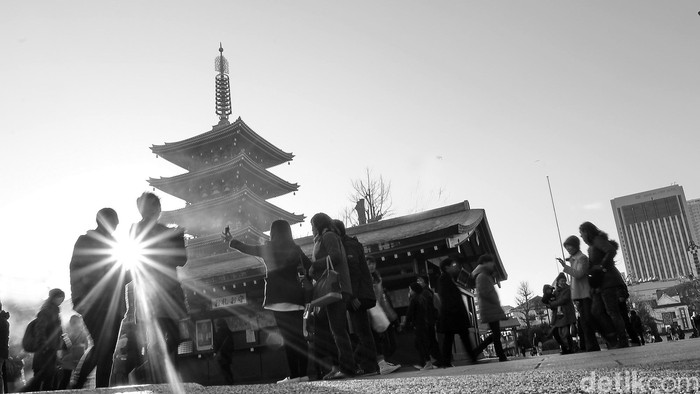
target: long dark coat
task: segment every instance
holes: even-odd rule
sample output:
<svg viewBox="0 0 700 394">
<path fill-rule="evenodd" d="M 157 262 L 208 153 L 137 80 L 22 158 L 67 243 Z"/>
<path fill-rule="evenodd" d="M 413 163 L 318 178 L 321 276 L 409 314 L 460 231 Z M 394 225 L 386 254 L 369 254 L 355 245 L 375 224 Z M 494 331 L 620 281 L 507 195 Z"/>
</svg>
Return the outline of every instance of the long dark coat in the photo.
<svg viewBox="0 0 700 394">
<path fill-rule="evenodd" d="M 438 292 L 441 302 L 441 306 L 437 328 L 439 332 L 448 333 L 456 333 L 464 331 L 472 326 L 466 306 L 463 301 L 461 294 L 456 284 L 452 278 L 448 273 L 443 272 L 439 278 L 438 285 Z"/>
</svg>

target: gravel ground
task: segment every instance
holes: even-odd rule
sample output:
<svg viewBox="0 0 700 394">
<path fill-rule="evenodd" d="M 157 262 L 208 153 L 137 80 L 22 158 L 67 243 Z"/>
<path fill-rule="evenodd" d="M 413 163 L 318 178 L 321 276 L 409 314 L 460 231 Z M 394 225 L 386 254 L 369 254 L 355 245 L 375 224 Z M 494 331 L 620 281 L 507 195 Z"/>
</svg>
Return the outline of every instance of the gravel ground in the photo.
<svg viewBox="0 0 700 394">
<path fill-rule="evenodd" d="M 691 385 L 695 381 L 700 382 L 700 359 L 692 362 L 675 362 L 656 365 L 644 365 L 631 368 L 623 367 L 613 368 L 562 370 L 541 370 L 488 374 L 441 376 L 443 375 L 400 377 L 385 379 L 362 378 L 328 382 L 324 381 L 279 385 L 271 384 L 203 387 L 195 384 L 184 384 L 182 391 L 167 385 L 107 389 L 99 391 L 119 393 L 204 393 L 208 394 L 229 393 L 283 394 L 370 393 L 374 394 L 385 393 L 433 393 L 437 394 L 468 393 L 636 393 L 653 393 L 655 388 L 660 393 L 700 393 L 700 387 Z M 630 386 L 635 376 L 637 382 L 641 382 L 641 386 Z M 690 378 L 690 387 L 685 381 Z M 615 377 L 619 380 L 616 388 Z"/>
</svg>

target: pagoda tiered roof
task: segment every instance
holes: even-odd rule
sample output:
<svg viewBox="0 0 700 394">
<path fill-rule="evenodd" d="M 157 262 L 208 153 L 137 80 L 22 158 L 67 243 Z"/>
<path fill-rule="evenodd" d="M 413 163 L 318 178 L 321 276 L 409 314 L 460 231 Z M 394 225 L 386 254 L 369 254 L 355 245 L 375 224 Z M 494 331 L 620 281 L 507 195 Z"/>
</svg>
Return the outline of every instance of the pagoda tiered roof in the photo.
<svg viewBox="0 0 700 394">
<path fill-rule="evenodd" d="M 231 124 L 222 124 L 215 126 L 209 131 L 181 141 L 152 146 L 151 149 L 153 153 L 189 171 L 194 171 L 218 164 L 243 152 L 247 153 L 250 158 L 263 168 L 269 168 L 292 160 L 295 155 L 283 151 L 266 140 L 256 133 L 239 118 Z"/>
<path fill-rule="evenodd" d="M 292 225 L 303 221 L 305 216 L 288 212 L 266 201 L 244 185 L 239 191 L 216 198 L 188 205 L 184 208 L 171 211 L 162 212 L 160 221 L 166 223 L 176 223 L 184 228 L 187 233 L 193 235 L 218 234 L 227 226 L 231 226 L 232 230 L 247 226 L 258 229 L 267 229 L 274 220 L 285 220 Z"/>
<path fill-rule="evenodd" d="M 298 184 L 293 184 L 282 179 L 260 166 L 252 160 L 244 153 L 240 153 L 231 159 L 207 168 L 171 177 L 151 178 L 148 181 L 151 186 L 184 200 L 189 203 L 193 203 L 235 192 L 246 186 L 258 195 L 267 199 L 277 197 L 298 190 Z"/>
</svg>

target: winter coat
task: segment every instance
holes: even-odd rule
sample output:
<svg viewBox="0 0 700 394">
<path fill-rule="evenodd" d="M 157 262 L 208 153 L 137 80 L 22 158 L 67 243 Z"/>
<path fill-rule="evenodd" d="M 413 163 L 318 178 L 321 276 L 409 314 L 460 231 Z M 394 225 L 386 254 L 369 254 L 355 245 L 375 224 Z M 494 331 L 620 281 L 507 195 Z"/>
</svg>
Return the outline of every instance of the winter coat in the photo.
<svg viewBox="0 0 700 394">
<path fill-rule="evenodd" d="M 147 249 L 145 254 L 148 262 L 141 265 L 141 271 L 143 275 L 146 297 L 152 316 L 159 318 L 167 318 L 178 320 L 185 316 L 184 294 L 177 276 L 176 268 L 184 265 L 188 261 L 185 249 L 184 232 L 180 229 L 167 227 L 159 223 L 142 221 L 133 225 L 131 229 L 132 239 L 140 240 Z"/>
<path fill-rule="evenodd" d="M 441 308 L 439 313 L 438 332 L 451 333 L 463 332 L 472 326 L 466 306 L 463 301 L 461 293 L 449 273 L 443 272 L 439 278 L 438 283 L 438 292 L 441 302 Z"/>
<path fill-rule="evenodd" d="M 262 257 L 267 267 L 267 276 L 265 280 L 265 296 L 263 305 L 267 307 L 276 304 L 287 303 L 303 307 L 305 305 L 304 298 L 304 291 L 299 280 L 300 268 L 305 274 L 311 265 L 311 261 L 302 251 L 300 247 L 293 243 L 285 244 L 278 244 L 274 242 L 268 242 L 263 245 L 248 245 L 238 241 L 232 241 L 231 246 L 246 254 Z"/>
<path fill-rule="evenodd" d="M 643 333 L 644 329 L 643 324 L 639 315 L 635 315 L 630 318 L 630 320 L 631 324 L 635 332 L 639 333 Z"/>
<path fill-rule="evenodd" d="M 62 337 L 62 330 L 59 307 L 50 301 L 46 301 L 37 315 L 37 321 L 35 327 L 35 332 L 39 346 L 39 350 L 34 353 L 32 366 L 35 371 L 51 365 L 56 365 L 57 351 L 60 349 L 63 342 Z"/>
<path fill-rule="evenodd" d="M 9 319 L 9 313 L 3 310 L 0 310 L 0 359 L 5 359 L 5 360 L 9 358 L 9 326 L 10 328 Z"/>
<path fill-rule="evenodd" d="M 357 299 L 361 302 L 363 308 L 369 309 L 376 304 L 376 297 L 373 288 L 373 283 L 366 260 L 363 246 L 356 238 L 345 235 L 341 239 L 343 245 L 346 253 L 347 260 L 353 297 Z"/>
<path fill-rule="evenodd" d="M 590 298 L 591 287 L 590 287 L 588 274 L 589 272 L 589 262 L 588 257 L 579 250 L 576 254 L 572 255 L 569 259 L 571 266 L 564 266 L 563 271 L 571 276 L 571 299 L 576 300 Z"/>
<path fill-rule="evenodd" d="M 352 288 L 346 254 L 339 236 L 333 232 L 325 229 L 322 234 L 315 236 L 314 241 L 313 260 L 311 272 L 313 278 L 318 280 L 325 271 L 327 266 L 326 257 L 330 255 L 333 267 L 338 274 L 343 300 L 347 302 L 352 298 Z"/>
<path fill-rule="evenodd" d="M 604 236 L 598 235 L 593 240 L 592 245 L 589 245 L 588 252 L 590 267 L 590 284 L 592 288 L 598 288 L 605 289 L 626 286 L 619 271 L 615 266 L 614 258 L 617 253 L 617 248 Z"/>
<path fill-rule="evenodd" d="M 71 294 L 74 310 L 84 316 L 89 315 L 95 316 L 95 320 L 103 320 L 99 317 L 116 316 L 120 317 L 126 312 L 125 295 L 125 284 L 131 281 L 130 273 L 114 267 L 118 263 L 113 256 L 113 245 L 116 241 L 112 235 L 99 232 L 95 230 L 91 230 L 79 237 L 75 244 L 71 261 L 69 266 L 71 289 Z M 87 303 L 83 301 L 90 293 L 90 299 Z M 116 311 L 112 305 L 116 305 Z"/>
<path fill-rule="evenodd" d="M 560 309 L 563 315 L 557 314 L 554 324 L 554 327 L 564 327 L 576 323 L 576 319 L 575 310 L 571 294 L 571 289 L 569 285 L 564 285 L 555 289 L 553 296 L 554 296 L 549 303 L 549 306 L 556 312 Z"/>
<path fill-rule="evenodd" d="M 477 296 L 481 321 L 483 323 L 488 323 L 497 321 L 506 320 L 507 318 L 501 306 L 499 296 L 495 288 L 493 274 L 485 265 L 480 265 L 472 272 L 472 276 L 475 277 Z"/>
<path fill-rule="evenodd" d="M 434 318 L 430 317 L 432 305 L 428 305 L 424 297 L 420 294 L 415 294 L 410 297 L 409 304 L 406 316 L 406 326 L 413 327 L 417 330 L 426 330 L 429 325 L 429 321 Z"/>
</svg>

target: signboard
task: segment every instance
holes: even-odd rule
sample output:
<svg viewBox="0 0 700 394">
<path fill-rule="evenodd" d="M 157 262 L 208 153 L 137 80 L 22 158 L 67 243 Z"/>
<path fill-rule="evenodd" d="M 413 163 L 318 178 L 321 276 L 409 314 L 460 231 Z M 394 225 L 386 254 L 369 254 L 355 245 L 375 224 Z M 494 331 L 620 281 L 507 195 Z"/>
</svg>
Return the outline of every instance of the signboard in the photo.
<svg viewBox="0 0 700 394">
<path fill-rule="evenodd" d="M 198 351 L 211 350 L 213 349 L 213 329 L 211 320 L 200 320 L 196 322 L 196 347 Z"/>
<path fill-rule="evenodd" d="M 247 299 L 245 293 L 239 293 L 241 294 L 236 294 L 223 297 L 217 298 L 212 299 L 212 309 L 224 308 L 239 305 L 243 305 L 247 304 Z"/>
</svg>

